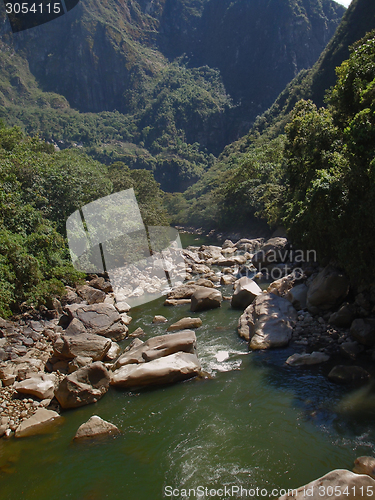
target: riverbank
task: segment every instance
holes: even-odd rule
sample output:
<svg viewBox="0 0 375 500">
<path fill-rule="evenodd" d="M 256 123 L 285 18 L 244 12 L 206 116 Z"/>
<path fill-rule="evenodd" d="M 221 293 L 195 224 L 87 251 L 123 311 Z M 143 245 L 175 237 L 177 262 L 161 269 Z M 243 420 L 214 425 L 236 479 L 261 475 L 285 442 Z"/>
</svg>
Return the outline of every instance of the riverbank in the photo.
<svg viewBox="0 0 375 500">
<path fill-rule="evenodd" d="M 280 322 L 290 321 L 285 341 L 265 342 L 259 349 L 288 345 L 297 351 L 285 361 L 291 366 L 297 366 L 324 363 L 332 368 L 327 376 L 337 383 L 358 384 L 368 381 L 373 374 L 374 345 L 372 338 L 370 311 L 374 304 L 365 300 L 363 292 L 357 295 L 352 303 L 345 302 L 350 290 L 349 280 L 339 271 L 331 267 L 322 268 L 314 261 L 297 260 L 297 252 L 289 253 L 289 243 L 284 237 L 275 237 L 267 241 L 262 238 L 250 239 L 243 238 L 234 243 L 227 239 L 221 247 L 212 245 L 189 246 L 183 251 L 186 267 L 185 289 L 182 283 L 167 295 L 166 305 L 190 304 L 192 295 L 197 288 L 233 290 L 223 298 L 233 302 L 238 284 L 242 283 L 241 295 L 244 299 L 234 308 L 246 310 L 239 318 L 239 333 L 252 347 L 250 328 L 243 334 L 245 324 L 250 322 L 251 328 L 256 318 L 250 318 L 260 294 L 275 295 L 286 304 L 292 305 L 295 312 L 292 318 L 280 316 Z M 115 340 L 132 339 L 143 333 L 141 328 L 136 334 L 128 332 L 131 318 L 121 304 L 117 304 L 109 282 L 95 275 L 90 277 L 85 286 L 80 285 L 75 289 L 67 288 L 67 294 L 60 300 L 54 299 L 55 309 L 43 312 L 32 310 L 13 322 L 1 320 L 0 379 L 3 387 L 0 392 L 0 405 L 2 409 L 1 434 L 10 437 L 24 419 L 29 418 L 40 407 L 59 409 L 59 404 L 52 393 L 66 375 L 98 359 L 88 356 L 82 361 L 82 354 L 79 349 L 68 358 L 55 347 L 63 336 L 89 332 L 72 311 L 72 307 L 89 305 L 93 314 L 106 307 L 114 317 L 108 321 L 108 328 L 117 325 L 117 334 L 101 332 L 102 338 L 109 337 L 110 351 L 101 357 L 106 363 L 105 368 L 112 369 L 123 351 Z M 34 378 L 45 371 L 52 374 L 47 398 L 37 389 L 20 387 L 19 382 Z M 272 309 L 264 311 L 263 328 L 266 336 L 276 335 L 271 331 L 267 332 L 267 321 L 276 314 Z M 256 292 L 246 290 L 249 284 L 256 287 Z M 284 276 L 272 282 L 275 274 Z M 369 331 L 363 332 L 365 325 Z M 280 307 L 276 306 L 278 315 Z"/>
<path fill-rule="evenodd" d="M 243 240 L 232 244 L 228 242 L 221 247 L 204 246 L 187 248 L 185 252 L 187 278 L 185 284 L 207 288 L 220 291 L 223 296 L 228 298 L 233 295 L 233 285 L 242 273 L 246 274 L 267 291 L 261 295 L 267 296 L 271 293 L 291 303 L 286 297 L 295 286 L 304 285 L 308 288 L 323 270 L 317 264 L 303 263 L 303 275 L 279 280 L 268 286 L 266 270 L 260 273 L 254 265 L 254 257 L 264 246 L 261 240 L 248 242 Z M 19 318 L 18 322 L 3 326 L 3 348 L 11 358 L 4 363 L 9 364 L 21 359 L 28 364 L 27 359 L 37 359 L 45 364 L 44 371 L 58 377 L 57 384 L 65 377 L 71 363 L 55 357 L 52 350 L 58 339 L 65 335 L 69 325 L 60 320 L 67 317 L 56 309 L 47 313 L 53 319 L 37 318 L 37 312 Z M 341 346 L 352 340 L 349 328 L 336 327 L 329 324 L 329 316 L 335 313 L 327 308 L 321 315 L 310 311 L 306 308 L 295 308 L 296 314 L 295 323 L 291 329 L 291 337 L 285 350 L 277 348 L 277 359 L 284 364 L 287 371 L 298 371 L 303 378 L 306 369 L 285 365 L 286 360 L 295 353 L 318 351 L 331 357 L 340 356 L 340 363 L 359 364 L 365 359 L 371 358 L 371 347 L 365 347 L 361 353 L 357 353 L 357 361 L 347 360 L 340 354 Z M 233 330 L 224 336 L 231 335 L 238 346 L 233 352 L 223 347 L 214 349 L 213 358 L 221 352 L 221 359 L 229 358 L 223 362 L 216 359 L 215 364 L 209 366 L 205 363 L 200 344 L 203 340 L 199 333 L 210 317 L 211 328 L 219 328 L 228 313 L 236 325 L 243 311 L 231 308 L 229 300 L 224 300 L 220 308 L 208 310 L 197 314 L 202 320 L 203 326 L 197 329 L 197 339 L 198 355 L 206 372 L 214 370 L 212 366 L 227 370 L 237 370 L 241 365 L 242 356 L 246 354 L 248 341 L 241 340 Z M 196 317 L 197 313 L 189 312 L 191 298 L 166 300 L 185 300 L 184 304 L 171 307 L 160 305 L 157 312 L 167 318 L 167 322 L 159 325 L 152 324 L 153 317 L 147 316 L 147 307 L 139 308 L 121 314 L 134 318 L 127 326 L 129 330 L 125 339 L 118 342 L 122 352 L 127 344 L 133 340 L 131 336 L 138 328 L 142 328 L 145 333 L 144 339 L 166 334 L 166 330 L 175 320 L 190 316 Z M 53 398 L 49 402 L 33 396 L 18 399 L 12 383 L 1 390 L 2 401 L 9 401 L 11 414 L 14 403 L 19 406 L 20 420 L 7 423 L 10 432 L 21 421 L 27 419 L 36 408 L 44 405 L 65 415 Z M 61 306 L 84 305 L 88 297 L 88 290 L 78 289 L 70 289 Z M 93 288 L 92 284 L 108 286 L 91 275 L 86 286 Z M 112 292 L 106 291 L 103 304 L 113 302 Z M 117 360 L 119 353 L 113 360 L 103 360 L 108 368 Z M 318 380 L 328 370 L 309 373 L 318 375 Z M 36 357 L 35 349 L 44 353 L 41 360 Z M 23 366 L 19 378 L 29 374 Z M 113 398 L 109 392 L 103 399 L 109 398 L 109 405 Z M 274 262 L 267 270 L 268 274 L 275 266 Z M 341 393 L 341 386 L 337 386 L 337 394 Z M 235 350 L 244 354 L 234 354 Z M 81 297 L 85 292 L 86 300 Z M 336 305 L 336 309 L 340 310 L 340 305 Z M 28 414 L 22 414 L 27 408 Z M 276 263 L 279 269 L 281 263 Z M 32 338 L 33 346 L 29 344 Z"/>
</svg>

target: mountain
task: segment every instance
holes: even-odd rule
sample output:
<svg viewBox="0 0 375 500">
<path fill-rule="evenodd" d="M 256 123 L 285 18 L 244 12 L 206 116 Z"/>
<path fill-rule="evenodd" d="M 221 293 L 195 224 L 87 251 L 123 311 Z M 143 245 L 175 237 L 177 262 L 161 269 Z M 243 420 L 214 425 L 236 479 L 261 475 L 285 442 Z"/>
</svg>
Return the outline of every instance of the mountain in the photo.
<svg viewBox="0 0 375 500">
<path fill-rule="evenodd" d="M 349 57 L 349 47 L 364 36 L 368 32 L 375 28 L 375 3 L 371 0 L 352 0 L 335 34 L 317 61 L 310 70 L 301 73 L 289 83 L 273 104 L 255 124 L 254 130 L 261 132 L 273 127 L 276 134 L 283 129 L 289 114 L 297 101 L 301 99 L 312 99 L 317 106 L 323 106 L 326 92 L 336 82 L 336 74 L 335 69 L 345 60 Z"/>
<path fill-rule="evenodd" d="M 257 215 L 272 222 L 272 212 L 276 206 L 264 206 L 273 197 L 277 206 L 282 198 L 280 193 L 285 187 L 285 176 L 284 139 L 285 125 L 289 123 L 291 113 L 296 103 L 301 99 L 312 99 L 317 106 L 323 106 L 325 93 L 336 81 L 336 67 L 349 57 L 349 46 L 366 35 L 370 30 L 375 29 L 375 3 L 371 0 L 353 0 L 334 36 L 329 43 L 319 59 L 311 69 L 302 71 L 281 93 L 271 107 L 257 119 L 255 124 L 246 135 L 226 147 L 215 163 L 199 180 L 184 193 L 184 200 L 177 198 L 168 200 L 168 206 L 176 223 L 183 221 L 187 225 L 201 225 L 208 228 L 228 226 L 233 227 L 234 223 L 244 225 L 253 224 Z M 228 215 L 229 206 L 233 207 L 233 213 Z M 225 213 L 225 218 L 220 213 L 220 209 Z"/>
<path fill-rule="evenodd" d="M 293 1 L 265 0 L 213 0 L 206 3 L 194 30 L 186 31 L 177 26 L 167 40 L 173 39 L 173 43 L 166 43 L 168 57 L 175 57 L 183 52 L 189 55 L 190 63 L 198 66 L 205 65 L 219 69 L 227 92 L 238 106 L 235 115 L 242 121 L 243 128 L 252 124 L 256 116 L 271 105 L 287 83 L 303 69 L 310 68 L 317 59 L 337 28 L 345 9 L 341 6 L 329 0 L 318 1 L 312 0 Z M 172 20 L 167 26 L 173 26 Z"/>
<path fill-rule="evenodd" d="M 345 9 L 331 0 L 189 0 L 109 0 L 103 3 L 96 0 L 82 0 L 69 13 L 45 25 L 12 35 L 7 33 L 3 22 L 0 61 L 2 75 L 0 116 L 10 124 L 21 124 L 29 134 L 40 132 L 41 136 L 61 147 L 82 147 L 96 158 L 107 163 L 120 160 L 130 166 L 152 169 L 165 190 L 181 191 L 196 181 L 213 162 L 211 154 L 218 155 L 225 145 L 247 130 L 257 116 L 269 106 L 285 86 L 301 69 L 310 67 L 316 60 L 335 30 Z"/>
</svg>

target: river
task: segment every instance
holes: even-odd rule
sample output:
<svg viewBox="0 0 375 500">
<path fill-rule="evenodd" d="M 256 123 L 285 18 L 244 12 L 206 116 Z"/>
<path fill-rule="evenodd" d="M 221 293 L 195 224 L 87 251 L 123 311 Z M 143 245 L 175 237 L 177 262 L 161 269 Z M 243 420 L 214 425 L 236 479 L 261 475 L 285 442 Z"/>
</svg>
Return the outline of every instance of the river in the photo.
<svg viewBox="0 0 375 500">
<path fill-rule="evenodd" d="M 98 403 L 63 413 L 64 421 L 53 433 L 31 438 L 0 440 L 0 498 L 6 500 L 32 500 L 75 499 L 80 500 L 119 499 L 156 500 L 164 498 L 184 498 L 177 489 L 204 487 L 218 490 L 223 486 L 266 489 L 269 494 L 273 488 L 296 488 L 336 468 L 351 468 L 356 456 L 374 454 L 375 436 L 372 413 L 364 417 L 362 412 L 348 416 L 338 411 L 338 404 L 350 391 L 327 381 L 323 368 L 296 369 L 285 366 L 285 359 L 295 351 L 291 348 L 249 353 L 246 343 L 238 337 L 236 326 L 240 312 L 231 310 L 229 302 L 224 300 L 221 308 L 199 313 L 204 325 L 197 330 L 198 354 L 204 369 L 212 377 L 205 379 L 196 379 L 175 385 L 136 392 L 110 390 Z M 131 330 L 142 326 L 147 337 L 165 333 L 166 325 L 152 325 L 153 315 L 162 314 L 171 322 L 190 315 L 189 306 L 165 307 L 162 298 L 132 310 Z M 123 433 L 117 438 L 91 443 L 74 443 L 72 439 L 78 427 L 92 415 L 97 415 L 117 425 Z M 219 351 L 227 351 L 229 358 L 219 362 L 216 357 Z M 190 498 L 233 498 L 227 495 L 194 497 L 192 491 Z M 174 496 L 166 496 L 174 487 Z"/>
</svg>

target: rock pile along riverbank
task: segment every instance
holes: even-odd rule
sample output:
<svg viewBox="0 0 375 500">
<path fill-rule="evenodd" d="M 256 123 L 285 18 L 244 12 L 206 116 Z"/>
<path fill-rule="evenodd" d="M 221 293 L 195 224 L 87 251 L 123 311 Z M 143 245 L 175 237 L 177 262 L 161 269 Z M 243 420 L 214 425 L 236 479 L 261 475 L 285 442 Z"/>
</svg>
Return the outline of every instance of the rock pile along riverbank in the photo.
<svg viewBox="0 0 375 500">
<path fill-rule="evenodd" d="M 1 412 L 0 435 L 8 437 L 27 435 L 54 421 L 58 422 L 61 410 L 93 403 L 105 395 L 111 385 L 128 389 L 149 385 L 173 383 L 200 375 L 200 364 L 196 354 L 196 338 L 193 330 L 202 324 L 197 312 L 220 307 L 223 300 L 230 300 L 232 308 L 239 310 L 238 332 L 253 350 L 294 346 L 295 353 L 284 360 L 291 368 L 322 363 L 331 363 L 328 376 L 333 382 L 355 384 L 366 382 L 371 378 L 375 341 L 375 294 L 373 288 L 353 290 L 347 277 L 333 266 L 319 267 L 318 263 L 292 250 L 287 239 L 278 237 L 266 241 L 259 239 L 241 239 L 235 243 L 228 240 L 221 246 L 189 247 L 183 251 L 187 279 L 177 284 L 167 295 L 164 306 L 190 304 L 191 314 L 171 326 L 163 316 L 154 317 L 154 324 L 165 324 L 165 333 L 142 342 L 143 329 L 131 329 L 131 310 L 125 302 L 116 303 L 110 284 L 104 277 L 88 276 L 87 284 L 66 289 L 66 295 L 53 301 L 54 309 L 28 312 L 13 321 L 0 320 L 0 408 Z M 125 349 L 118 344 L 126 339 L 132 340 Z"/>
</svg>

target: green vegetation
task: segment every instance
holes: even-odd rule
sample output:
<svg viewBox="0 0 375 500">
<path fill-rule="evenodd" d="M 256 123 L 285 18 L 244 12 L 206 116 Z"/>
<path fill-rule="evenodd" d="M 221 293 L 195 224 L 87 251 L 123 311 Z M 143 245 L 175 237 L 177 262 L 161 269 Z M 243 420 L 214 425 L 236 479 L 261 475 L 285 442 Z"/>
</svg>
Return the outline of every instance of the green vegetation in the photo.
<svg viewBox="0 0 375 500">
<path fill-rule="evenodd" d="M 321 256 L 337 259 L 349 273 L 357 278 L 373 279 L 375 268 L 375 256 L 373 250 L 373 230 L 375 226 L 374 206 L 375 196 L 375 30 L 351 47 L 351 57 L 337 69 L 337 82 L 327 95 L 328 109 L 319 109 L 310 101 L 302 101 L 294 108 L 291 121 L 286 128 L 285 164 L 288 184 L 284 208 L 280 212 L 293 239 L 304 246 L 317 249 Z"/>
<path fill-rule="evenodd" d="M 293 242 L 307 249 L 315 249 L 321 259 L 333 259 L 343 267 L 354 280 L 373 279 L 375 272 L 375 255 L 373 251 L 373 232 L 375 225 L 374 205 L 375 201 L 375 30 L 350 48 L 350 57 L 337 68 L 337 82 L 327 94 L 327 108 L 319 108 L 310 100 L 301 100 L 294 107 L 284 133 L 271 140 L 267 134 L 254 133 L 227 148 L 214 167 L 207 172 L 198 183 L 187 190 L 183 199 L 175 196 L 176 208 L 174 218 L 181 217 L 185 223 L 225 229 L 250 228 L 259 218 L 267 221 L 270 226 L 284 224 Z M 167 203 L 171 209 L 173 199 L 168 198 Z"/>
<path fill-rule="evenodd" d="M 133 94 L 130 106 L 135 113 L 125 115 L 117 111 L 96 113 L 80 113 L 68 107 L 56 108 L 48 102 L 37 100 L 37 105 L 26 104 L 15 99 L 16 103 L 0 106 L 0 116 L 7 124 L 20 126 L 28 135 L 37 135 L 62 149 L 75 148 L 82 150 L 97 160 L 108 165 L 119 160 L 133 169 L 146 169 L 152 171 L 156 179 L 166 191 L 182 191 L 199 179 L 204 171 L 213 164 L 215 157 L 206 149 L 217 150 L 217 143 L 222 136 L 212 135 L 211 130 L 230 106 L 230 101 L 220 81 L 218 72 L 207 67 L 190 69 L 176 63 L 170 65 L 157 76 L 144 94 Z M 33 96 L 35 89 L 28 89 Z"/>
<path fill-rule="evenodd" d="M 151 173 L 145 170 L 130 170 L 121 163 L 116 163 L 108 168 L 79 150 L 67 150 L 56 153 L 53 146 L 34 138 L 26 137 L 18 127 L 8 128 L 1 126 L 0 132 L 0 316 L 7 317 L 16 312 L 22 303 L 32 304 L 36 306 L 49 303 L 52 297 L 61 295 L 64 291 L 64 284 L 72 284 L 83 276 L 72 267 L 65 239 L 65 223 L 68 216 L 84 204 L 123 189 L 134 188 L 143 218 L 146 225 L 163 225 L 167 223 L 165 213 L 161 206 L 162 193 Z"/>
</svg>

